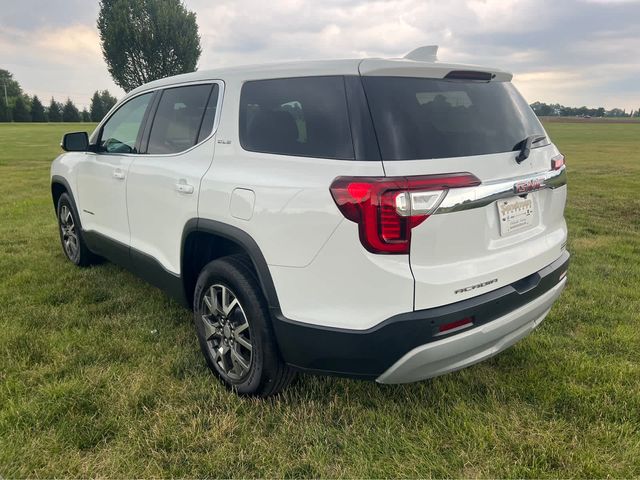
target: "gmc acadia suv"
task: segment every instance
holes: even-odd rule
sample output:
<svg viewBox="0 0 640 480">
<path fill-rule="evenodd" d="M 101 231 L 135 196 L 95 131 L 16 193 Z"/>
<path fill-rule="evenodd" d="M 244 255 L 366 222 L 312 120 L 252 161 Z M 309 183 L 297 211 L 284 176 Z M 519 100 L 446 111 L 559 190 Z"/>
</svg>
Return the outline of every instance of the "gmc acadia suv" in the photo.
<svg viewBox="0 0 640 480">
<path fill-rule="evenodd" d="M 64 253 L 74 264 L 85 267 L 101 256 L 128 268 L 193 309 L 199 344 L 211 370 L 239 394 L 267 396 L 288 385 L 296 371 L 320 372 L 392 383 L 413 382 L 459 369 L 496 354 L 525 336 L 542 321 L 565 286 L 569 255 L 566 250 L 567 230 L 563 214 L 567 192 L 564 160 L 529 107 L 510 82 L 512 75 L 497 69 L 438 63 L 434 47 L 422 47 L 399 59 L 367 59 L 302 62 L 201 71 L 151 82 L 130 92 L 107 115 L 90 137 L 84 132 L 66 134 L 61 145 L 66 152 L 52 162 L 51 185 Z"/>
</svg>

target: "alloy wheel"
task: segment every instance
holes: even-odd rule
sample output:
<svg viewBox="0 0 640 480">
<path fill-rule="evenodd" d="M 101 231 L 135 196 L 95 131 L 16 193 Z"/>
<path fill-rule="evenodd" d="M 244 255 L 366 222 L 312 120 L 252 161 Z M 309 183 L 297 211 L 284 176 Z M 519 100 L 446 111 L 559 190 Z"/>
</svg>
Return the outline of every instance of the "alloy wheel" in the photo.
<svg viewBox="0 0 640 480">
<path fill-rule="evenodd" d="M 71 210 L 67 205 L 63 205 L 60 210 L 60 214 L 59 218 L 62 237 L 62 241 L 65 252 L 69 258 L 73 260 L 76 258 L 79 248 L 79 242 L 75 224 Z"/>
<path fill-rule="evenodd" d="M 242 380 L 250 371 L 254 346 L 252 342 L 251 331 L 246 315 L 236 295 L 226 285 L 214 284 L 204 293 L 201 307 L 204 335 L 209 351 L 218 371 L 223 375 L 236 382 Z"/>
</svg>

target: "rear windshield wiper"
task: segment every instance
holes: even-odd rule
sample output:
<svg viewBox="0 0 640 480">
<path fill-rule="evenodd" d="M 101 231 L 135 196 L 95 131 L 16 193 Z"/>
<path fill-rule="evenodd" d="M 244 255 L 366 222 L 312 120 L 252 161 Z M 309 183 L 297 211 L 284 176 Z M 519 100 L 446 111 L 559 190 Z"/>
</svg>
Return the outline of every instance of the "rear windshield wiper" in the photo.
<svg viewBox="0 0 640 480">
<path fill-rule="evenodd" d="M 517 149 L 520 144 L 519 153 L 516 157 L 516 162 L 520 163 L 528 158 L 530 154 L 531 146 L 534 144 L 546 139 L 547 137 L 544 135 L 535 134 L 527 137 L 517 144 L 516 147 Z"/>
</svg>

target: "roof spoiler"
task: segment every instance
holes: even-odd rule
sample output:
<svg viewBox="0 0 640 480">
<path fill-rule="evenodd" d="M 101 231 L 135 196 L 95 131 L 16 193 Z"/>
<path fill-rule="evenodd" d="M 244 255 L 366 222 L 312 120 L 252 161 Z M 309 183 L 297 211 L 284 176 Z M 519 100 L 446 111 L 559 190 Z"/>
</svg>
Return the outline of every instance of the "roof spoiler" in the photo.
<svg viewBox="0 0 640 480">
<path fill-rule="evenodd" d="M 425 46 L 419 47 L 406 54 L 403 58 L 415 61 L 429 62 L 433 62 L 437 61 L 437 57 L 438 45 L 431 45 L 429 46 Z"/>
</svg>

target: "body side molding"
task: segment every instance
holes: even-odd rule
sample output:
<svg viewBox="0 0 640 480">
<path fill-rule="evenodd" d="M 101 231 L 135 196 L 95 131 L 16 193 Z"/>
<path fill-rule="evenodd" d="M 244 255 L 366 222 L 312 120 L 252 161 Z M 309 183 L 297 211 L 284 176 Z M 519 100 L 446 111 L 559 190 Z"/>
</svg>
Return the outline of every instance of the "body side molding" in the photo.
<svg viewBox="0 0 640 480">
<path fill-rule="evenodd" d="M 84 237 L 89 250 L 128 270 L 148 283 L 160 289 L 184 306 L 189 305 L 185 296 L 181 277 L 165 269 L 154 257 L 97 232 L 83 230 Z"/>
<path fill-rule="evenodd" d="M 130 271 L 149 283 L 159 288 L 184 306 L 188 305 L 185 295 L 181 277 L 165 269 L 155 258 L 124 244 L 92 230 L 84 230 L 78 215 L 79 226 L 82 230 L 84 239 L 90 251 L 95 254 L 105 258 L 118 265 Z M 68 182 L 63 176 L 53 175 L 51 179 L 51 185 L 58 184 L 64 187 L 71 200 L 73 208 L 78 212 L 77 204 L 74 195 Z M 54 209 L 58 208 L 54 199 Z"/>
</svg>

